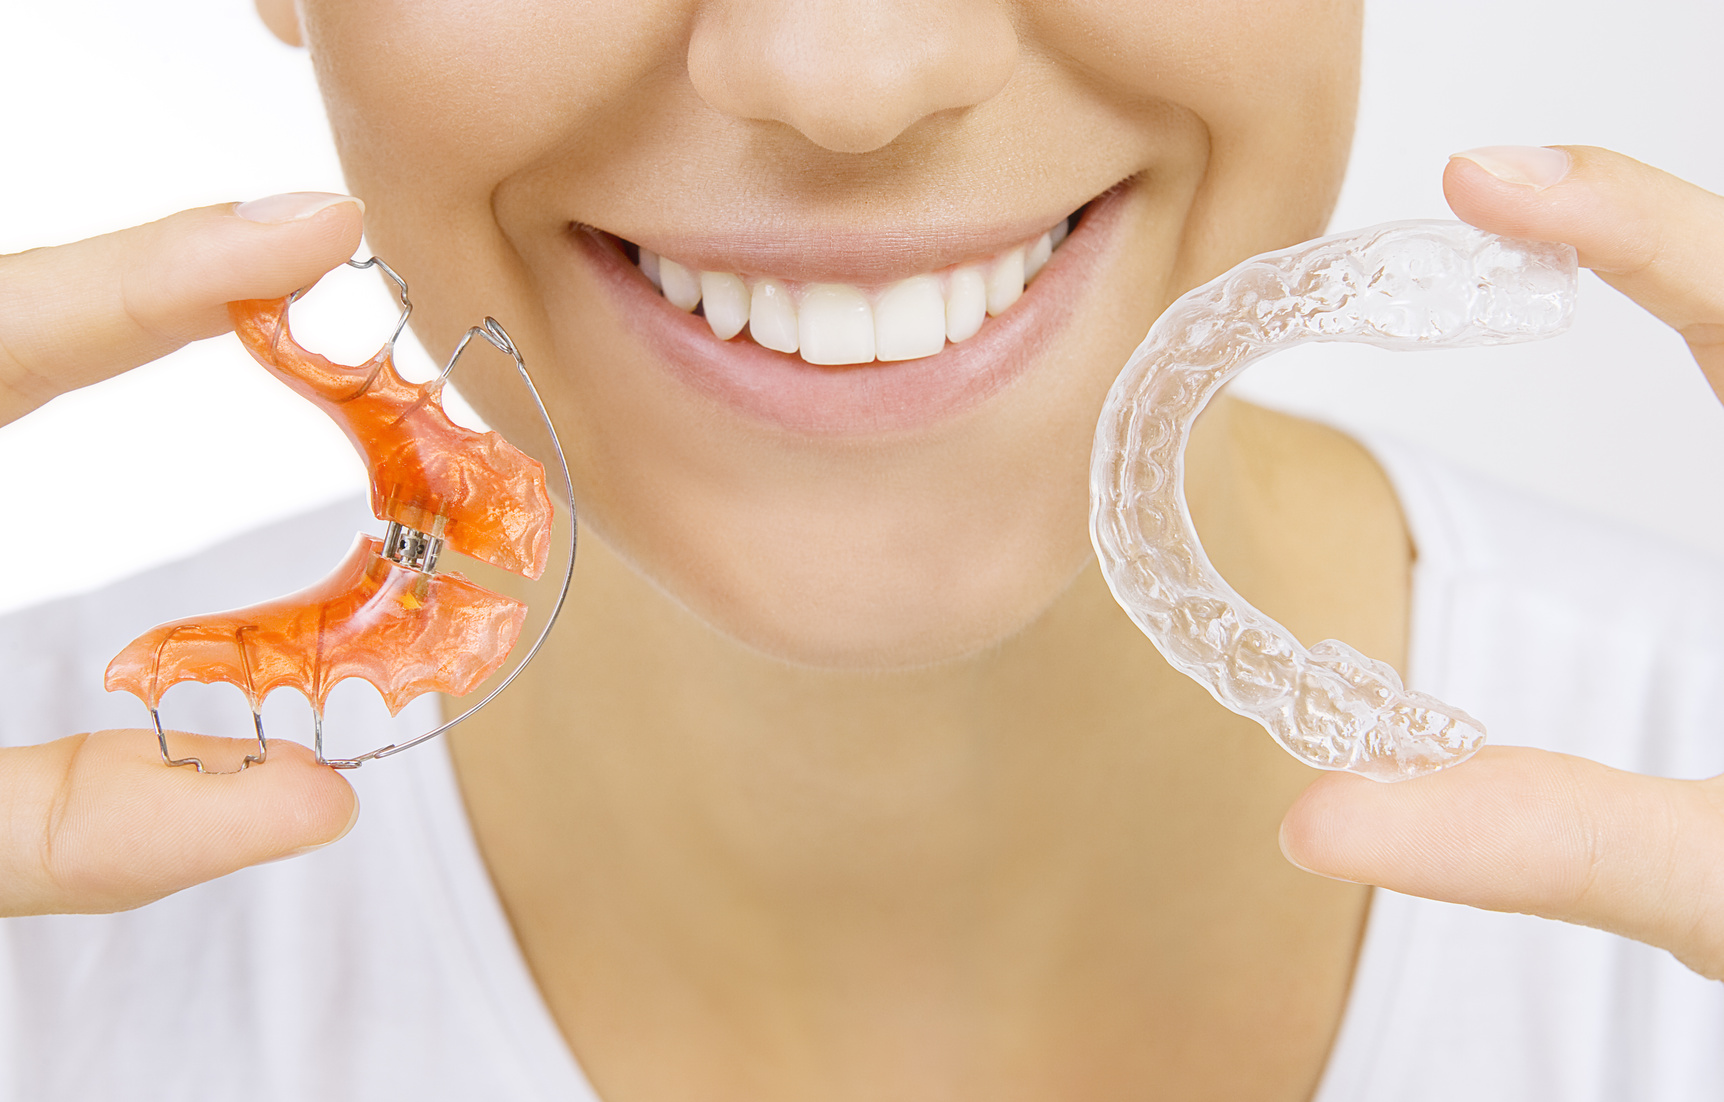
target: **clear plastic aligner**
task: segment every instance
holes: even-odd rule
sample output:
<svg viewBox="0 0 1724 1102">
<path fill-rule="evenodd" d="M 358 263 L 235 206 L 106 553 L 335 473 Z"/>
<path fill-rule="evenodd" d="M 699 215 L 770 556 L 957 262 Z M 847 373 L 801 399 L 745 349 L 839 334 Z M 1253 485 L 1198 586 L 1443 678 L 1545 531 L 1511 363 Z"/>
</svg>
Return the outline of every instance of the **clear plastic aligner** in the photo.
<svg viewBox="0 0 1724 1102">
<path fill-rule="evenodd" d="M 1426 774 L 1466 759 L 1484 743 L 1484 727 L 1460 710 L 1404 686 L 1394 669 L 1334 639 L 1305 648 L 1284 628 L 1242 599 L 1214 570 L 1198 539 L 1183 494 L 1184 455 L 1192 423 L 1217 391 L 1253 362 L 1282 348 L 1312 341 L 1348 341 L 1407 351 L 1515 343 L 1557 335 L 1570 324 L 1577 285 L 1577 260 L 1570 246 L 1501 238 L 1457 222 L 1411 221 L 1386 224 L 1258 256 L 1181 297 L 1163 314 L 1130 359 L 1109 393 L 1097 428 L 1091 466 L 1091 534 L 1105 577 L 1116 599 L 1173 666 L 1205 686 L 1224 707 L 1260 722 L 1285 749 L 1309 765 L 1390 781 Z"/>
</svg>

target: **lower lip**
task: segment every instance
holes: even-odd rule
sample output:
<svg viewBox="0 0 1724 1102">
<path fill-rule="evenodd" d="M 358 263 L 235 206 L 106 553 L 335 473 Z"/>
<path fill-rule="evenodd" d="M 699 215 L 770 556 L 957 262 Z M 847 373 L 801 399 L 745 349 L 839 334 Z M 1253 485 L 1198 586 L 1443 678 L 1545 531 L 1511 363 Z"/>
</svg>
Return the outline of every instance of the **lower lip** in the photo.
<svg viewBox="0 0 1724 1102">
<path fill-rule="evenodd" d="M 1092 202 L 1067 240 L 1009 310 L 986 321 L 978 334 L 933 356 L 913 360 L 832 367 L 809 364 L 798 357 L 766 349 L 741 336 L 725 342 L 715 338 L 704 318 L 674 308 L 645 278 L 610 236 L 579 228 L 568 235 L 610 292 L 626 325 L 642 339 L 668 373 L 700 393 L 749 418 L 803 436 L 864 436 L 917 430 L 954 417 L 982 403 L 1028 372 L 1073 314 L 1074 303 L 1108 251 L 1128 187 L 1121 186 Z"/>
</svg>

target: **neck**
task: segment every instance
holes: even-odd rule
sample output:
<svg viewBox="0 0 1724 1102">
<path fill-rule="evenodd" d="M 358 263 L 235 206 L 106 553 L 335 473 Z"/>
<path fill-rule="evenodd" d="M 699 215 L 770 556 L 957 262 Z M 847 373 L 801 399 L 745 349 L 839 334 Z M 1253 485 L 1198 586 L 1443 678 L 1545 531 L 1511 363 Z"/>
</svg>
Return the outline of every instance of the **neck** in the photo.
<svg viewBox="0 0 1724 1102">
<path fill-rule="evenodd" d="M 1362 896 L 1290 869 L 1274 845 L 1279 815 L 1310 776 L 1252 724 L 1220 710 L 1200 688 L 1173 672 L 1117 608 L 1092 564 L 1034 625 L 987 652 L 929 669 L 886 673 L 831 672 L 787 666 L 711 632 L 593 540 L 586 541 L 565 619 L 524 683 L 454 741 L 455 760 L 485 855 L 554 1012 L 572 1035 L 583 1021 L 616 1021 L 618 990 L 660 989 L 654 1021 L 723 1009 L 728 1051 L 810 1052 L 810 1029 L 837 1045 L 893 1046 L 854 1027 L 859 1007 L 898 1005 L 868 1021 L 919 1039 L 895 1046 L 912 1065 L 924 1042 L 951 1053 L 995 1045 L 953 1037 L 991 1021 L 1006 1034 L 1072 1014 L 1073 1000 L 1118 1022 L 1169 1013 L 1152 1027 L 1171 1037 L 1194 1025 L 1168 1007 L 1114 1006 L 1150 990 L 1214 989 L 1217 970 L 1269 972 L 1310 955 L 1297 928 L 1263 931 L 1250 918 L 1296 907 L 1354 922 L 1338 961 L 1349 961 Z M 1312 511 L 1254 506 L 1266 460 L 1240 448 L 1265 434 L 1223 407 L 1192 447 L 1191 505 L 1219 566 L 1246 593 L 1305 636 L 1305 606 L 1324 607 L 1325 584 L 1273 587 L 1288 572 L 1285 519 Z M 1335 631 L 1369 647 L 1362 622 Z M 1016 1006 L 1004 1025 L 978 1009 Z M 1254 951 L 1240 955 L 1237 938 L 1250 928 Z"/>
</svg>

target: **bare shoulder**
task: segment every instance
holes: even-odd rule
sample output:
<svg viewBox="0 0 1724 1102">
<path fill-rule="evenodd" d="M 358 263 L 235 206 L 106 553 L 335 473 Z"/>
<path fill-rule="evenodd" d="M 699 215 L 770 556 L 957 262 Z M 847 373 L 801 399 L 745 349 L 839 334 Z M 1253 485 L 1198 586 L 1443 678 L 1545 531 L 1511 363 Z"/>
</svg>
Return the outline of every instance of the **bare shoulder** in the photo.
<svg viewBox="0 0 1724 1102">
<path fill-rule="evenodd" d="M 1244 596 L 1289 627 L 1307 645 L 1324 638 L 1339 638 L 1400 667 L 1405 656 L 1414 548 L 1396 495 L 1388 476 L 1363 446 L 1335 428 L 1224 396 L 1203 416 L 1188 452 L 1188 498 L 1204 544 L 1216 566 Z"/>
</svg>

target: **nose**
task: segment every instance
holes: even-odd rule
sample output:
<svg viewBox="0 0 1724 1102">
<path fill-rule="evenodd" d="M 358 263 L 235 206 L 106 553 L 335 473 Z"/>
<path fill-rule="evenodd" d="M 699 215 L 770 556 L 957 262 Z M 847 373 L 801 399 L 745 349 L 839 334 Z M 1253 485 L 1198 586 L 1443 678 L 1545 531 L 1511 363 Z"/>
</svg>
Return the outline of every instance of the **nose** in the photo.
<svg viewBox="0 0 1724 1102">
<path fill-rule="evenodd" d="M 1012 22 L 997 0 L 711 0 L 699 9 L 688 51 L 688 71 L 698 93 L 714 109 L 737 117 L 774 120 L 791 126 L 818 145 L 837 152 L 867 153 L 885 146 L 919 120 L 938 112 L 977 105 L 1003 88 L 1017 62 L 1018 42 Z"/>
</svg>

